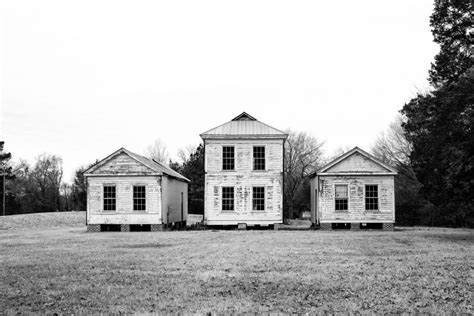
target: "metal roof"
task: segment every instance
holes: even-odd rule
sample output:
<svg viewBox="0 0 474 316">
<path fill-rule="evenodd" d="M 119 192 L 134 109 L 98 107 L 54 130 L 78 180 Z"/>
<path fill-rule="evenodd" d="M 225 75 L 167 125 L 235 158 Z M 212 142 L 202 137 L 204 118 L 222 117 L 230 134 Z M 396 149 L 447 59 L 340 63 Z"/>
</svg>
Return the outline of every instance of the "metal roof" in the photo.
<svg viewBox="0 0 474 316">
<path fill-rule="evenodd" d="M 259 121 L 244 112 L 230 121 L 205 132 L 199 135 L 204 139 L 213 138 L 224 138 L 235 137 L 242 138 L 246 137 L 251 138 L 267 138 L 286 139 L 288 135 L 284 132 Z"/>
<path fill-rule="evenodd" d="M 107 162 L 119 154 L 124 153 L 139 162 L 146 166 L 155 172 L 160 174 L 164 174 L 168 176 L 176 178 L 187 182 L 191 182 L 191 181 L 177 172 L 165 165 L 156 161 L 132 152 L 122 147 L 118 150 L 113 153 L 96 164 L 85 171 L 84 170 L 84 174 L 90 173 Z"/>
</svg>

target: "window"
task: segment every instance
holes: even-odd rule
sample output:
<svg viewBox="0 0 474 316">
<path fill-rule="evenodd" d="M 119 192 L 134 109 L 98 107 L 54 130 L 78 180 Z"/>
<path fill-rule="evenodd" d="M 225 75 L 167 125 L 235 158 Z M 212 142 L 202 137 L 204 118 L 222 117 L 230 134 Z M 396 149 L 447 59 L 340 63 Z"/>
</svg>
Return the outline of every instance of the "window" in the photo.
<svg viewBox="0 0 474 316">
<path fill-rule="evenodd" d="M 365 209 L 368 210 L 378 210 L 378 186 L 376 185 L 365 185 Z"/>
<path fill-rule="evenodd" d="M 346 185 L 335 185 L 335 210 L 338 211 L 344 211 L 348 210 L 348 186 Z"/>
<path fill-rule="evenodd" d="M 115 211 L 116 209 L 116 187 L 114 186 L 108 185 L 103 187 L 103 210 L 106 211 Z"/>
<path fill-rule="evenodd" d="M 253 187 L 253 192 L 252 203 L 253 207 L 251 208 L 254 210 L 261 211 L 265 210 L 265 187 Z"/>
<path fill-rule="evenodd" d="M 133 210 L 136 211 L 142 211 L 146 210 L 146 187 L 144 186 L 133 186 Z"/>
<path fill-rule="evenodd" d="M 233 211 L 234 209 L 234 187 L 222 187 L 222 210 L 225 211 Z"/>
<path fill-rule="evenodd" d="M 235 155 L 234 154 L 234 147 L 232 146 L 224 146 L 223 149 L 223 158 L 222 163 L 223 161 L 222 169 L 225 170 L 234 170 L 235 165 L 234 160 Z"/>
<path fill-rule="evenodd" d="M 265 147 L 263 146 L 254 146 L 253 149 L 253 169 L 256 170 L 265 170 Z"/>
</svg>

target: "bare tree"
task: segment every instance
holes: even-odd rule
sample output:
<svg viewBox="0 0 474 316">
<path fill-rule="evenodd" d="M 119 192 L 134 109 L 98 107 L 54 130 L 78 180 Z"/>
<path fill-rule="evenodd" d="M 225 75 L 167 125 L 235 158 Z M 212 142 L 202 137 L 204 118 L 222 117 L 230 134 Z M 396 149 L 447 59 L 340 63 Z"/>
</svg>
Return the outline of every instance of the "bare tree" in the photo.
<svg viewBox="0 0 474 316">
<path fill-rule="evenodd" d="M 412 150 L 412 145 L 406 138 L 402 128 L 403 120 L 403 116 L 398 115 L 394 121 L 390 125 L 388 129 L 380 134 L 377 138 L 371 149 L 372 153 L 379 159 L 389 164 L 398 168 L 402 172 L 414 179 L 416 178 L 413 170 L 410 165 L 410 154 Z"/>
<path fill-rule="evenodd" d="M 303 199 L 299 198 L 309 186 L 309 181 L 308 176 L 316 170 L 320 166 L 322 154 L 321 148 L 323 144 L 314 137 L 304 132 L 297 132 L 290 130 L 286 130 L 289 136 L 285 144 L 284 163 L 285 180 L 284 187 L 284 199 L 287 212 L 287 218 L 293 218 L 296 207 L 300 208 L 301 206 L 296 204 Z"/>
<path fill-rule="evenodd" d="M 169 154 L 167 148 L 165 144 L 161 139 L 157 138 L 152 145 L 148 146 L 145 151 L 145 154 L 148 158 L 153 159 L 159 162 L 164 164 L 168 164 L 169 158 Z"/>
<path fill-rule="evenodd" d="M 30 175 L 32 183 L 37 189 L 37 194 L 39 206 L 39 211 L 61 211 L 60 194 L 60 187 L 63 175 L 62 160 L 59 156 L 54 155 L 42 154 L 36 158 L 36 163 Z"/>
<path fill-rule="evenodd" d="M 60 185 L 61 193 L 62 200 L 63 210 L 67 212 L 73 210 L 72 199 L 72 187 L 70 184 L 66 183 L 63 183 Z"/>
<path fill-rule="evenodd" d="M 188 162 L 191 155 L 196 152 L 197 145 L 193 145 L 191 144 L 184 147 L 185 148 L 180 148 L 177 153 L 178 158 L 181 160 L 181 164 L 184 164 Z"/>
<path fill-rule="evenodd" d="M 337 158 L 347 152 L 351 150 L 353 148 L 345 144 L 345 146 L 340 146 L 335 149 L 332 154 L 327 158 L 325 162 L 329 162 Z"/>
</svg>

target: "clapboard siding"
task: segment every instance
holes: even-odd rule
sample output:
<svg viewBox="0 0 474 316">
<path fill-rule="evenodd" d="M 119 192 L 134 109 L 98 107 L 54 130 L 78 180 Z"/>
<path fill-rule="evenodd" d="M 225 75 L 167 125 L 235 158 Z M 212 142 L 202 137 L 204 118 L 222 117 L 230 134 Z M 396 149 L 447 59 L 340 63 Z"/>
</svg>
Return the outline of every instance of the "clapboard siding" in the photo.
<svg viewBox="0 0 474 316">
<path fill-rule="evenodd" d="M 88 224 L 161 224 L 162 213 L 161 202 L 160 177 L 156 176 L 136 176 L 132 177 L 112 176 L 96 176 L 92 177 L 87 177 Z M 133 185 L 144 185 L 146 188 L 146 211 L 133 211 Z M 104 185 L 114 185 L 116 188 L 116 211 L 103 211 L 103 189 Z"/>
<path fill-rule="evenodd" d="M 253 224 L 265 224 L 282 223 L 283 198 L 282 193 L 283 169 L 283 140 L 232 140 L 205 140 L 205 220 L 211 225 L 246 223 Z M 222 146 L 235 146 L 235 171 L 222 170 Z M 265 187 L 265 211 L 252 211 L 252 190 L 253 186 Z M 235 207 L 234 211 L 222 211 L 222 186 L 234 187 Z M 253 170 L 253 146 L 265 146 L 265 156 L 266 170 L 258 171 Z"/>
<path fill-rule="evenodd" d="M 358 153 L 354 153 L 354 154 L 348 157 L 339 163 L 328 169 L 325 173 L 344 172 L 366 172 L 364 173 L 371 172 L 388 172 L 388 170 L 384 168 L 380 165 Z"/>
<path fill-rule="evenodd" d="M 339 221 L 350 222 L 370 222 L 375 221 L 394 222 L 394 181 L 393 176 L 325 176 L 320 178 L 320 185 L 319 202 L 321 214 L 320 219 L 321 222 L 335 222 Z M 348 211 L 335 211 L 335 185 L 339 184 L 348 185 L 349 201 L 349 207 Z M 365 185 L 378 185 L 379 205 L 379 210 L 375 211 L 365 210 Z"/>
<path fill-rule="evenodd" d="M 132 158 L 128 155 L 124 153 L 121 153 L 98 168 L 94 170 L 94 174 L 132 174 L 130 173 L 137 174 L 141 174 L 146 175 L 154 171 L 149 168 L 141 163 Z"/>
</svg>

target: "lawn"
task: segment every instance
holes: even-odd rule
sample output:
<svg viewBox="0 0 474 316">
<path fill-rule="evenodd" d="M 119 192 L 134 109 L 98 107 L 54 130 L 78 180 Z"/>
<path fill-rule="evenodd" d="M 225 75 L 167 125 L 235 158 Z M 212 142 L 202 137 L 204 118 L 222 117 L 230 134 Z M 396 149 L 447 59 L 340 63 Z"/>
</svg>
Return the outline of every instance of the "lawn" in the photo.
<svg viewBox="0 0 474 316">
<path fill-rule="evenodd" d="M 379 313 L 425 312 L 438 313 L 442 312 L 473 313 L 471 291 L 473 287 L 473 252 L 474 231 L 458 229 L 400 229 L 394 232 L 368 231 L 355 232 L 347 231 L 328 232 L 318 231 L 185 231 L 121 233 L 86 233 L 83 213 L 20 215 L 0 218 L 0 313 L 140 313 L 157 312 L 186 313 L 281 312 L 288 313 L 344 312 Z"/>
</svg>

